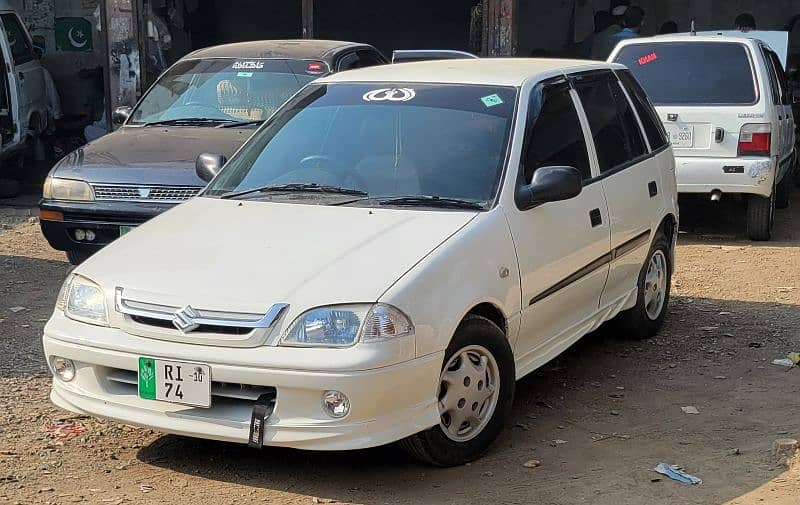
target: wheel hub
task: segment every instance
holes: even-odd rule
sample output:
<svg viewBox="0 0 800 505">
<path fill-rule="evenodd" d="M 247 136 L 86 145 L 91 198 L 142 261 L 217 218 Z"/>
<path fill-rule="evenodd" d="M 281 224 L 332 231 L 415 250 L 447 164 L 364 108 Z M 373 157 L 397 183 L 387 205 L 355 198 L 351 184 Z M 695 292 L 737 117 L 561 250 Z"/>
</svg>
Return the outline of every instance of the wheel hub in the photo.
<svg viewBox="0 0 800 505">
<path fill-rule="evenodd" d="M 667 272 L 667 263 L 665 255 L 661 250 L 657 250 L 650 259 L 645 277 L 644 296 L 645 309 L 648 317 L 652 320 L 656 320 L 661 314 L 665 303 L 668 277 Z"/>
</svg>

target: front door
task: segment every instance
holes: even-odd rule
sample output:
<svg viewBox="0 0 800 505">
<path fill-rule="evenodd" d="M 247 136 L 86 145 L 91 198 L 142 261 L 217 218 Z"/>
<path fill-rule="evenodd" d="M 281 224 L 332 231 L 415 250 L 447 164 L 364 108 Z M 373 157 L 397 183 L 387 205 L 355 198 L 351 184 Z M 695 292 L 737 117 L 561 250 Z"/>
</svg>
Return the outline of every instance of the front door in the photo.
<svg viewBox="0 0 800 505">
<path fill-rule="evenodd" d="M 571 200 L 547 203 L 529 210 L 507 209 L 507 216 L 516 247 L 521 276 L 522 310 L 521 328 L 515 351 L 517 358 L 517 375 L 522 376 L 547 362 L 592 328 L 608 270 L 610 228 L 603 188 L 599 182 L 591 183 L 593 172 L 586 135 L 575 105 L 576 96 L 565 79 L 541 85 L 532 93 L 517 184 L 529 184 L 536 170 L 545 166 L 573 166 L 582 173 L 585 183 L 582 193 Z"/>
<path fill-rule="evenodd" d="M 33 46 L 27 31 L 18 16 L 12 12 L 5 12 L 0 15 L 3 27 L 5 47 L 4 56 L 11 62 L 9 66 L 11 70 L 10 74 L 11 80 L 16 88 L 19 112 L 18 119 L 24 128 L 30 127 L 27 122 L 33 111 L 40 108 L 45 103 L 45 91 L 43 70 L 33 51 Z"/>
</svg>

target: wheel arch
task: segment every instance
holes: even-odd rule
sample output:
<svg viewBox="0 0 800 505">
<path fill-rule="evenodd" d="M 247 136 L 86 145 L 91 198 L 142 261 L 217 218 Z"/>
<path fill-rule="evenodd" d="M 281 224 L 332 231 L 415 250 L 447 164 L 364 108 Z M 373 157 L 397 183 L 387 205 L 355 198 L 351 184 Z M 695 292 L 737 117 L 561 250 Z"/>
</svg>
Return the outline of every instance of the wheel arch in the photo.
<svg viewBox="0 0 800 505">
<path fill-rule="evenodd" d="M 484 317 L 499 327 L 507 339 L 509 336 L 507 318 L 501 309 L 496 305 L 490 302 L 482 302 L 473 306 L 462 318 L 459 324 L 465 320 L 468 316 L 473 315 Z"/>
<path fill-rule="evenodd" d="M 668 213 L 662 220 L 657 229 L 657 231 L 663 232 L 671 246 L 670 257 L 670 266 L 672 273 L 674 273 L 675 265 L 675 250 L 674 246 L 677 242 L 678 230 L 679 223 L 677 218 L 673 213 Z"/>
</svg>

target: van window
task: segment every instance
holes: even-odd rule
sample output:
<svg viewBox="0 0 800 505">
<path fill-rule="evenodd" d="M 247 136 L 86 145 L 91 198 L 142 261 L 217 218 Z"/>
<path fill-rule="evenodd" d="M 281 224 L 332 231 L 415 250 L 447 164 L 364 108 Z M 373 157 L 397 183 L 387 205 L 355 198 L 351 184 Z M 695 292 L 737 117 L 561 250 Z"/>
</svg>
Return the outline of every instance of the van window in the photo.
<svg viewBox="0 0 800 505">
<path fill-rule="evenodd" d="M 625 65 L 632 71 L 655 105 L 726 105 L 755 103 L 758 99 L 751 61 L 745 45 L 733 42 L 681 42 L 677 43 L 638 43 L 623 47 L 615 58 L 615 62 Z"/>
<path fill-rule="evenodd" d="M 788 84 L 788 80 L 779 58 L 776 53 L 770 50 L 765 50 L 768 66 L 772 71 L 776 79 L 777 90 L 780 96 L 780 101 L 775 103 L 780 103 L 784 105 L 790 105 L 791 103 Z"/>
<path fill-rule="evenodd" d="M 575 84 L 589 122 L 596 149 L 599 166 L 601 173 L 616 169 L 647 153 L 642 133 L 631 106 L 617 80 L 610 72 L 607 76 L 592 76 L 587 79 L 579 77 Z"/>
<path fill-rule="evenodd" d="M 627 71 L 619 71 L 618 76 L 633 102 L 640 120 L 643 126 L 652 150 L 656 151 L 667 145 L 668 141 L 662 124 L 657 114 L 644 91 L 636 80 L 631 72 Z"/>
<path fill-rule="evenodd" d="M 526 149 L 523 160 L 524 175 L 526 183 L 530 183 L 536 170 L 545 166 L 572 166 L 580 171 L 584 180 L 592 178 L 584 133 L 567 82 L 562 84 L 546 86 L 540 94 L 536 93 L 532 96 L 525 142 Z"/>
<path fill-rule="evenodd" d="M 15 66 L 34 60 L 34 56 L 31 45 L 24 28 L 15 14 L 8 13 L 0 15 L 5 30 Z"/>
</svg>

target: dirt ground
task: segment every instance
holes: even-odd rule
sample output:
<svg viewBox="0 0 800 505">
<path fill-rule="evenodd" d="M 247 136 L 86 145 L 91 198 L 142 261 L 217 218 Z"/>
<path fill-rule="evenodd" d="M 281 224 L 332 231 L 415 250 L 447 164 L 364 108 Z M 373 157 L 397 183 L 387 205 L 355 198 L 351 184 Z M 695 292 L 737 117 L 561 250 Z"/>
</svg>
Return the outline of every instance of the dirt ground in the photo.
<svg viewBox="0 0 800 505">
<path fill-rule="evenodd" d="M 743 210 L 735 202 L 684 207 L 672 301 L 666 325 L 658 337 L 646 342 L 625 341 L 606 329 L 585 338 L 557 360 L 518 383 L 513 418 L 491 451 L 479 461 L 458 468 L 437 469 L 419 465 L 391 447 L 356 452 L 316 453 L 278 449 L 250 450 L 242 446 L 183 438 L 73 415 L 53 407 L 48 401 L 49 381 L 41 353 L 40 334 L 68 268 L 61 254 L 48 248 L 29 207 L 0 207 L 0 408 L 0 503 L 181 503 L 204 504 L 255 503 L 294 504 L 324 503 L 387 504 L 512 503 L 624 505 L 643 504 L 800 504 L 800 467 L 789 469 L 772 449 L 775 439 L 800 437 L 800 371 L 770 364 L 800 346 L 800 193 L 792 209 L 778 212 L 775 242 L 755 245 L 742 236 Z M 660 461 L 680 465 L 704 482 L 689 487 L 660 476 L 652 470 Z M 522 465 L 534 458 L 542 463 L 534 469 Z M 696 407 L 698 414 L 683 413 L 686 406 Z"/>
</svg>

